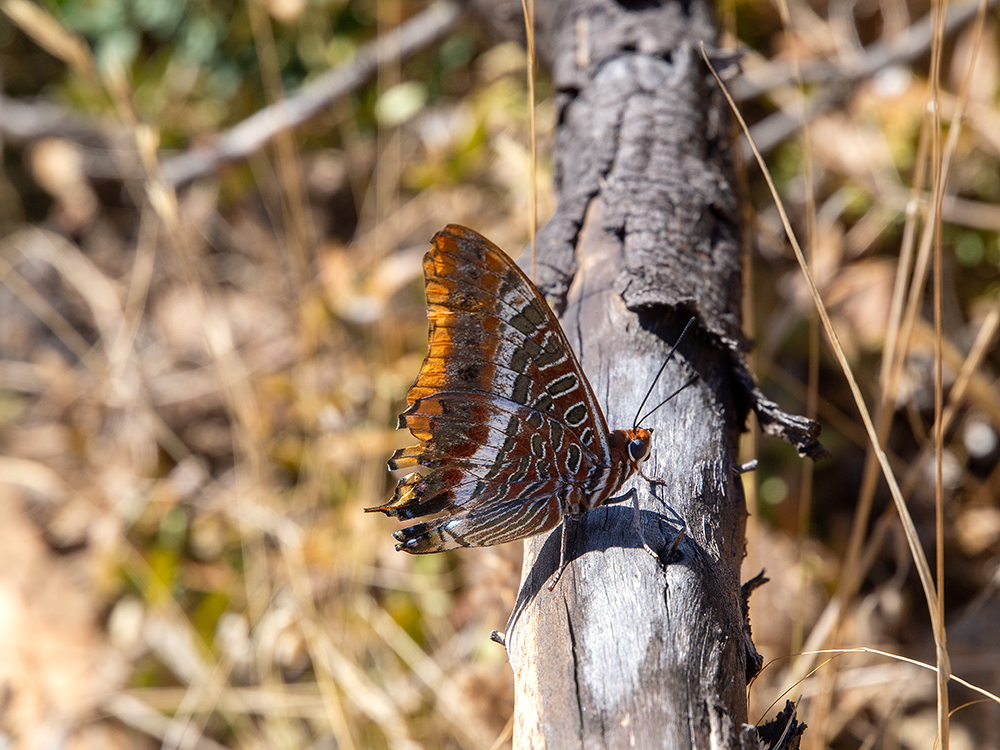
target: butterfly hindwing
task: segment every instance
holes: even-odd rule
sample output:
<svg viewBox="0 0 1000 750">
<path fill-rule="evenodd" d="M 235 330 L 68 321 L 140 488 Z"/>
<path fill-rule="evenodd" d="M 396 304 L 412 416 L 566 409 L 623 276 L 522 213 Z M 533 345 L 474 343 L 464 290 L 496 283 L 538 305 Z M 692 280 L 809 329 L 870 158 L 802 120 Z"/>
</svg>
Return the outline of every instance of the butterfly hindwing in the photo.
<svg viewBox="0 0 1000 750">
<path fill-rule="evenodd" d="M 427 553 L 472 546 L 488 546 L 517 540 L 555 528 L 562 519 L 562 510 L 556 495 L 551 492 L 530 494 L 523 492 L 510 500 L 500 500 L 486 508 L 475 509 L 453 516 L 445 516 L 426 522 L 422 522 L 395 532 L 393 536 L 399 541 L 399 548 L 412 553 Z M 527 489 L 512 485 L 511 490 Z"/>
<path fill-rule="evenodd" d="M 411 552 L 434 552 L 461 546 L 484 546 L 523 538 L 555 527 L 565 512 L 585 504 L 599 504 L 618 483 L 610 475 L 618 469 L 610 454 L 607 425 L 584 375 L 555 316 L 532 283 L 498 247 L 471 230 L 451 224 L 435 236 L 424 261 L 429 317 L 429 350 L 416 381 L 407 393 L 408 408 L 400 415 L 400 427 L 408 427 L 421 444 L 397 451 L 389 462 L 390 469 L 415 470 L 399 482 L 392 500 L 373 509 L 405 519 L 442 515 L 397 532 L 399 548 Z"/>
</svg>

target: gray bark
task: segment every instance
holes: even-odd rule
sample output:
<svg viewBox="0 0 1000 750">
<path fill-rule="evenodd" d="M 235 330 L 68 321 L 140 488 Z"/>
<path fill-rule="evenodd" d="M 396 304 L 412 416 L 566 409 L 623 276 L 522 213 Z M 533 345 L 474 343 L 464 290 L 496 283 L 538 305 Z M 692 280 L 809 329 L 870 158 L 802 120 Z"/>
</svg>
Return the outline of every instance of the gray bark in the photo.
<svg viewBox="0 0 1000 750">
<path fill-rule="evenodd" d="M 701 378 L 644 423 L 654 428 L 653 453 L 644 470 L 663 485 L 633 479 L 641 501 L 644 537 L 662 556 L 658 563 L 641 548 L 629 504 L 614 504 L 590 512 L 571 525 L 570 564 L 552 593 L 544 586 L 559 564 L 560 531 L 527 541 L 521 592 L 506 631 L 506 644 L 515 676 L 515 748 L 758 748 L 757 732 L 746 724 L 746 664 L 757 656 L 749 643 L 740 586 L 746 512 L 742 483 L 735 469 L 737 439 L 749 408 L 756 409 L 766 429 L 790 439 L 803 453 L 818 454 L 815 423 L 783 414 L 762 396 L 746 369 L 741 323 L 740 215 L 732 174 L 729 114 L 698 49 L 701 42 L 711 49 L 716 35 L 709 2 L 617 3 L 607 0 L 554 0 L 538 3 L 537 48 L 553 72 L 559 114 L 556 149 L 559 209 L 538 237 L 538 284 L 559 315 L 613 429 L 631 426 L 640 402 L 686 320 L 698 320 L 653 392 L 653 406 L 695 373 Z M 518 34 L 509 3 L 473 3 L 501 33 Z M 687 532 L 670 551 L 683 523 Z"/>
</svg>

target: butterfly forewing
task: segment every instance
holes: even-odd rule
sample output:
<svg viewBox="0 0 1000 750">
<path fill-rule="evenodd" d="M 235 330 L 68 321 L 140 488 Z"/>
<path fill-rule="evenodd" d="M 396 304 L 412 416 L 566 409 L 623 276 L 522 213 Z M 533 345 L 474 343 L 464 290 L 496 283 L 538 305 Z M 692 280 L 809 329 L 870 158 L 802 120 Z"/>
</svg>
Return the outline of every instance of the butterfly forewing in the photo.
<svg viewBox="0 0 1000 750">
<path fill-rule="evenodd" d="M 519 539 L 556 527 L 565 512 L 589 509 L 606 500 L 629 472 L 612 452 L 607 425 L 585 377 L 553 313 L 530 281 L 500 249 L 474 231 L 452 224 L 436 235 L 424 260 L 429 316 L 429 350 L 416 381 L 407 393 L 408 407 L 398 420 L 422 443 L 396 452 L 388 466 L 416 471 L 398 483 L 393 499 L 373 509 L 405 519 L 442 514 L 395 533 L 400 548 L 412 552 L 433 552 L 460 546 L 485 546 Z"/>
</svg>

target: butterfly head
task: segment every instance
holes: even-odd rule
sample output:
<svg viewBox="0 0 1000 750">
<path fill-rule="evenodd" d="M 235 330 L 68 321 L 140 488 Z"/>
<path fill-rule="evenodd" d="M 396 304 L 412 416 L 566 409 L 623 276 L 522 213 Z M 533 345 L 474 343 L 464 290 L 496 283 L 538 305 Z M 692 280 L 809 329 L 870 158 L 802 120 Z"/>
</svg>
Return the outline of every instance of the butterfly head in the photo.
<svg viewBox="0 0 1000 750">
<path fill-rule="evenodd" d="M 653 430 L 640 427 L 636 427 L 623 431 L 626 440 L 625 447 L 628 462 L 631 469 L 630 473 L 641 472 L 642 463 L 649 457 Z"/>
</svg>

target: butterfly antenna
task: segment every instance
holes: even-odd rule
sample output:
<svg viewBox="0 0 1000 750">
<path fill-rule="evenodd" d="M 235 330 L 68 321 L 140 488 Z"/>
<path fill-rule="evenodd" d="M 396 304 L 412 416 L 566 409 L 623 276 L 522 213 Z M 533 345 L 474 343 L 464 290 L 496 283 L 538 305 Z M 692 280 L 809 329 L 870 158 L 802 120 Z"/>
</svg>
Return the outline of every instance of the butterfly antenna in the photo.
<svg viewBox="0 0 1000 750">
<path fill-rule="evenodd" d="M 693 316 L 687 323 L 665 359 L 650 386 L 637 411 L 633 425 L 633 429 L 639 426 L 642 420 L 639 417 L 659 378 L 667 365 L 671 360 L 677 348 L 696 319 Z M 692 380 L 647 414 L 647 417 L 657 409 L 676 395 L 684 388 L 691 384 Z"/>
<path fill-rule="evenodd" d="M 686 382 L 643 416 L 643 417 L 636 422 L 636 427 L 661 407 L 699 379 L 699 375 L 695 374 Z"/>
</svg>

